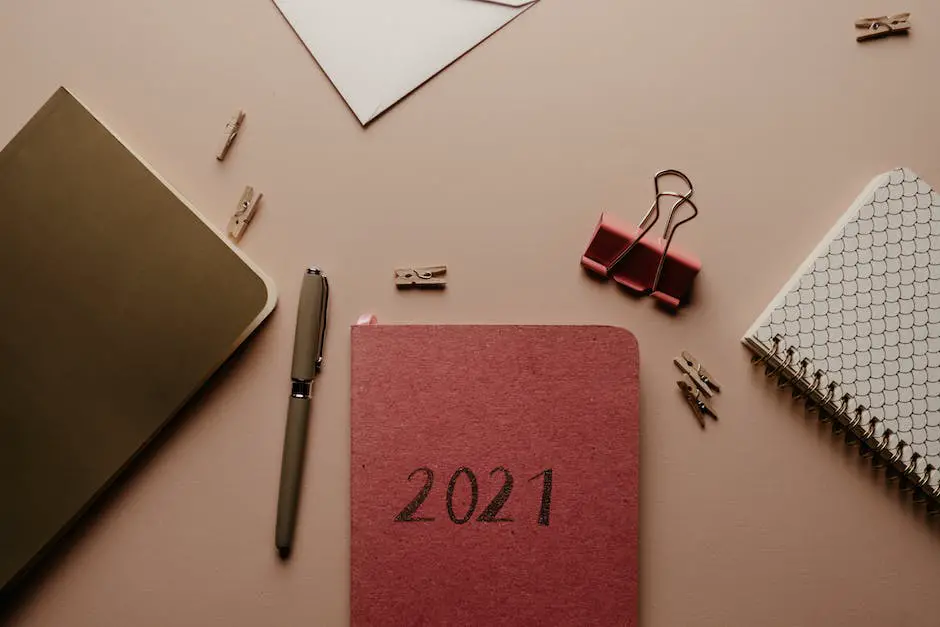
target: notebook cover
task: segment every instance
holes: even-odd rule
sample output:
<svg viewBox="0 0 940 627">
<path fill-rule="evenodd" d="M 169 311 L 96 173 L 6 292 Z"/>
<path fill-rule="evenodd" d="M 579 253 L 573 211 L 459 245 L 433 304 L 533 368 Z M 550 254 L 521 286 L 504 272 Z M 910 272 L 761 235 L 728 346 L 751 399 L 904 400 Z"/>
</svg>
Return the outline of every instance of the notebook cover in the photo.
<svg viewBox="0 0 940 627">
<path fill-rule="evenodd" d="M 274 307 L 274 287 L 67 91 L 60 88 L 0 153 L 0 295 L 0 578 L 0 591 L 47 550 Z"/>
<path fill-rule="evenodd" d="M 899 168 L 874 179 L 776 297 L 742 340 L 756 354 L 770 352 L 775 335 L 781 335 L 785 346 L 795 348 L 794 365 L 804 358 L 811 359 L 810 374 L 819 368 L 840 387 L 836 398 L 845 393 L 852 395 L 849 416 L 859 403 L 881 422 L 878 433 L 890 428 L 906 445 L 901 462 L 907 463 L 914 451 L 935 467 L 940 467 L 940 194 L 910 169 Z"/>
<path fill-rule="evenodd" d="M 639 442 L 639 357 L 636 339 L 625 330 L 610 327 L 490 326 L 376 326 L 352 328 L 351 624 L 356 625 L 637 625 Z"/>
</svg>

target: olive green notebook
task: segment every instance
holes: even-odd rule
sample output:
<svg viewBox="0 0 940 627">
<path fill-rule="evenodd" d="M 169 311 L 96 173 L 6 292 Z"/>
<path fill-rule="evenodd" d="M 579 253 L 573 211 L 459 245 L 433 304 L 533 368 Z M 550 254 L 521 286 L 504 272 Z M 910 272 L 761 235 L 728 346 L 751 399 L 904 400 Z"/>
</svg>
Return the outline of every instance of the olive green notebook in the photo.
<svg viewBox="0 0 940 627">
<path fill-rule="evenodd" d="M 20 577 L 61 536 L 275 307 L 274 286 L 66 90 L 60 88 L 0 153 L 0 592 Z"/>
</svg>

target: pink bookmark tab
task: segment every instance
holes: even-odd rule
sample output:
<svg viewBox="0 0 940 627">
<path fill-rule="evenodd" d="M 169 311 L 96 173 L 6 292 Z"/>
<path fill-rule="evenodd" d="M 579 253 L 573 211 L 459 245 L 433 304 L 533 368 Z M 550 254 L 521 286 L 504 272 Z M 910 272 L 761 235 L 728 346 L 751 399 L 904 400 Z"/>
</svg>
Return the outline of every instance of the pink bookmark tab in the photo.
<svg viewBox="0 0 940 627">
<path fill-rule="evenodd" d="M 358 318 L 355 326 L 368 326 L 377 325 L 378 323 L 377 317 L 373 314 L 367 313 L 362 315 Z"/>
</svg>

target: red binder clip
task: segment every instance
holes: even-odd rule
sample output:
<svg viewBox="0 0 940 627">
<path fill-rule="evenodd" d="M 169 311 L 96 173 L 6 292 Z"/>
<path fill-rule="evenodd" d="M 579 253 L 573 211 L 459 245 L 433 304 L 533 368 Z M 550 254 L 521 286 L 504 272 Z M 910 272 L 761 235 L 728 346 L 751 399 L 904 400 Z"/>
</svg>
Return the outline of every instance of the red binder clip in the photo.
<svg viewBox="0 0 940 627">
<path fill-rule="evenodd" d="M 690 290 L 693 281 L 701 268 L 701 262 L 693 256 L 670 247 L 677 228 L 696 217 L 699 211 L 692 201 L 693 187 L 688 177 L 677 170 L 663 170 L 654 176 L 655 201 L 637 228 L 606 213 L 602 214 L 591 241 L 582 259 L 582 265 L 589 270 L 615 281 L 631 290 L 644 295 L 649 295 L 676 309 Z M 663 237 L 653 239 L 645 237 L 658 220 L 660 215 L 659 202 L 664 195 L 678 199 L 672 207 Z M 660 179 L 666 176 L 676 176 L 688 185 L 688 193 L 660 192 Z M 693 214 L 677 221 L 677 211 L 684 205 L 691 207 Z"/>
</svg>

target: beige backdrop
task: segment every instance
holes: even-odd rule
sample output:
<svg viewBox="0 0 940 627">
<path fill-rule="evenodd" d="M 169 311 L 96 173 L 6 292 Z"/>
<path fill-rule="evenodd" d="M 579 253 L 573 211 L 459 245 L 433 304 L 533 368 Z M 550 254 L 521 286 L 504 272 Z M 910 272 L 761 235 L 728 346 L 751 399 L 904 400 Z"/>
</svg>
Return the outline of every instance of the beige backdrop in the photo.
<svg viewBox="0 0 940 627">
<path fill-rule="evenodd" d="M 642 454 L 641 621 L 643 625 L 935 625 L 940 614 L 940 534 L 812 420 L 804 419 L 752 369 L 738 339 L 792 271 L 873 175 L 903 163 L 940 186 L 936 70 L 940 52 L 940 5 L 935 0 L 717 1 L 546 0 L 363 131 L 269 0 L 0 2 L 0 144 L 5 144 L 60 83 L 67 86 L 222 229 L 246 183 L 265 193 L 264 206 L 242 245 L 281 288 L 280 308 L 183 417 L 176 428 L 42 572 L 1 619 L 18 626 L 341 625 L 348 623 L 349 479 L 349 330 L 359 313 L 376 312 L 384 322 L 602 323 L 626 326 L 639 337 L 642 355 Z M 652 174 L 671 166 L 692 176 L 701 216 L 681 230 L 677 241 L 703 258 L 694 303 L 675 318 L 585 276 L 577 261 L 603 208 L 635 222 L 651 201 Z M 319 379 L 295 555 L 282 564 L 273 550 L 274 515 L 296 303 L 303 268 L 322 265 L 333 285 L 325 370 Z M 678 393 L 671 358 L 684 348 L 703 358 L 725 387 L 716 405 L 722 421 L 702 433 Z M 395 265 L 448 263 L 450 286 L 445 294 L 397 293 L 390 278 Z M 901 10 L 913 11 L 912 37 L 856 45 L 854 18 Z M 239 106 L 249 112 L 242 136 L 224 165 L 213 159 L 224 123 Z"/>
</svg>

